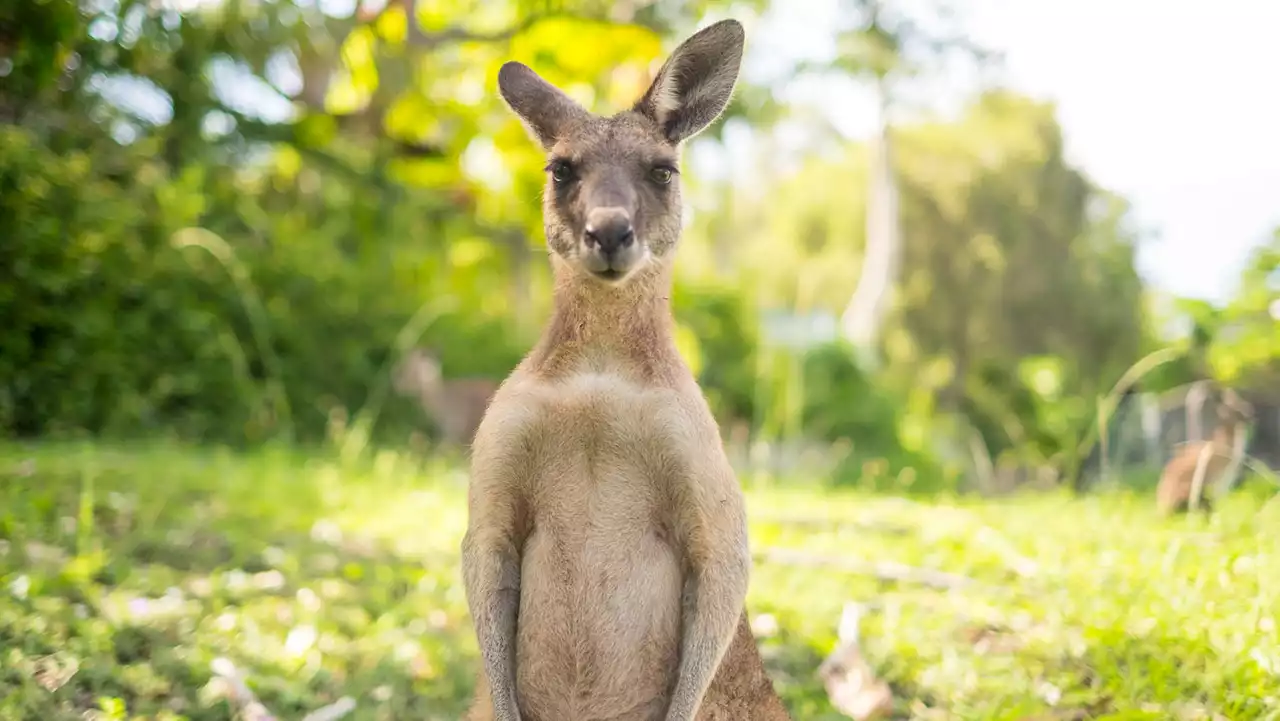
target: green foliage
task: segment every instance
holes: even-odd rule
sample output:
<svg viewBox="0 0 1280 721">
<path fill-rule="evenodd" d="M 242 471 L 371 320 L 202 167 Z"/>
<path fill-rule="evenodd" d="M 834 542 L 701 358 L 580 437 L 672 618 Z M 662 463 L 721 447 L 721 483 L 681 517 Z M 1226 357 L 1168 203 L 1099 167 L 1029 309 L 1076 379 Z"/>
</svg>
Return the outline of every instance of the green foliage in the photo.
<svg viewBox="0 0 1280 721">
<path fill-rule="evenodd" d="M 890 489 L 900 491 L 937 491 L 943 481 L 940 469 L 933 458 L 923 449 L 912 447 L 900 436 L 908 406 L 904 400 L 890 395 L 859 367 L 853 349 L 842 343 L 830 343 L 806 352 L 803 362 L 804 378 L 803 428 L 810 437 L 849 446 L 850 452 L 841 462 L 832 479 L 838 485 L 858 485 L 873 489 Z"/>
<path fill-rule="evenodd" d="M 0 130 L 0 208 L 10 271 L 0 292 L 0 308 L 11 321 L 0 333 L 0 426 L 7 434 L 34 435 L 83 430 L 121 434 L 158 433 L 240 442 L 296 433 L 300 440 L 323 438 L 332 407 L 353 411 L 364 403 L 372 381 L 389 367 L 392 340 L 421 304 L 441 301 L 453 289 L 432 287 L 448 275 L 448 260 L 400 251 L 394 259 L 375 248 L 346 249 L 344 239 L 365 236 L 371 201 L 352 193 L 308 208 L 304 198 L 294 211 L 269 213 L 276 194 L 235 189 L 236 181 L 191 170 L 173 178 L 160 166 L 136 158 L 140 171 L 128 184 L 94 175 L 92 161 L 84 154 L 53 155 L 20 129 Z M 499 313 L 474 310 L 465 316 L 445 315 L 423 340 L 439 347 L 450 369 L 501 377 L 517 361 L 523 346 Z M 184 246 L 173 241 L 190 236 L 181 230 L 200 221 L 240 234 L 232 247 L 215 236 Z M 420 411 L 407 401 L 391 403 L 385 425 L 400 432 L 420 422 Z M 406 231 L 428 217 L 406 201 L 377 222 Z"/>
<path fill-rule="evenodd" d="M 5 83 L 4 95 L 16 102 L 31 102 L 54 90 L 59 79 L 64 73 L 73 50 L 84 30 L 83 19 L 73 2 L 52 2 L 7 3 L 0 10 L 0 48 L 4 48 L 4 59 L 9 65 L 4 77 Z M 0 117 L 23 110 L 22 106 L 10 107 L 0 104 Z"/>
<path fill-rule="evenodd" d="M 1060 392 L 1089 398 L 1116 378 L 1137 358 L 1143 327 L 1140 279 L 1133 264 L 1139 237 L 1130 227 L 1124 202 L 1093 188 L 1087 178 L 1064 160 L 1061 133 L 1051 107 L 1001 92 L 978 97 L 961 123 L 903 129 L 900 145 L 905 247 L 899 316 L 912 342 L 886 337 L 885 354 L 910 379 L 925 358 L 951 358 L 956 368 L 943 389 L 958 398 L 969 383 L 969 374 L 989 363 L 1001 363 L 1003 373 L 1016 374 L 1022 358 L 1055 356 L 1071 367 Z"/>
<path fill-rule="evenodd" d="M 355 721 L 395 718 L 457 720 L 469 702 L 479 664 L 458 570 L 458 545 L 465 530 L 465 483 L 456 468 L 386 452 L 350 464 L 273 448 L 242 455 L 192 446 L 0 445 L 0 719 L 104 718 L 230 721 L 236 713 L 211 682 L 214 659 L 230 659 L 273 714 L 296 719 L 347 694 L 356 700 Z M 1196 718 L 1265 719 L 1279 701 L 1276 556 L 1258 551 L 1275 543 L 1280 503 L 1259 508 L 1268 495 L 1234 494 L 1211 521 L 1157 518 L 1148 495 L 1108 494 L 1080 500 L 1054 495 L 981 502 L 922 502 L 857 493 L 792 489 L 748 493 L 752 547 L 939 569 L 977 581 L 948 591 L 837 570 L 758 561 L 747 600 L 769 673 L 795 719 L 840 721 L 814 671 L 834 641 L 843 602 L 876 599 L 861 628 L 862 651 L 896 694 L 893 718 L 1018 719 L 1051 714 L 1083 718 Z"/>
<path fill-rule="evenodd" d="M 704 359 L 697 375 L 714 413 L 722 419 L 753 420 L 756 412 L 756 382 L 755 362 L 759 351 L 756 325 L 753 311 L 736 287 L 677 281 L 672 298 L 673 311 L 678 323 L 687 328 L 696 342 L 699 353 Z"/>
<path fill-rule="evenodd" d="M 1098 187 L 1064 158 L 1061 131 L 1051 107 L 1008 92 L 992 92 L 975 99 L 957 122 L 933 122 L 895 127 L 892 136 L 899 191 L 903 247 L 900 276 L 881 342 L 885 366 L 870 382 L 899 404 L 898 428 L 925 438 L 927 456 L 940 454 L 938 439 L 952 437 L 938 417 L 959 412 L 977 429 L 992 457 L 1014 452 L 1020 462 L 1072 466 L 1080 438 L 1093 419 L 1092 399 L 1106 391 L 1137 358 L 1147 336 L 1141 284 L 1134 262 L 1141 236 L 1124 201 Z M 861 272 L 868 154 L 863 146 L 848 146 L 812 159 L 774 185 L 765 204 L 744 196 L 732 221 L 746 248 L 741 265 L 754 293 L 771 303 L 843 313 Z M 1051 392 L 1036 391 L 1033 377 L 1050 377 Z M 937 401 L 910 400 L 919 393 L 935 397 Z"/>
<path fill-rule="evenodd" d="M 804 359 L 806 389 L 804 427 L 816 437 L 828 440 L 842 439 L 855 440 L 875 451 L 885 452 L 897 446 L 896 419 L 898 405 L 878 391 L 870 378 L 860 369 L 850 348 L 841 343 L 824 344 L 807 352 Z"/>
<path fill-rule="evenodd" d="M 966 397 L 966 415 L 981 432 L 993 458 L 1013 451 L 1021 456 L 1018 460 L 1034 463 L 1058 463 L 1077 459 L 1060 457 L 1066 454 L 1074 454 L 1084 430 L 1093 423 L 1094 405 L 1065 389 L 1080 386 L 1082 381 L 1073 377 L 1061 358 L 1053 356 L 1023 358 L 1011 372 L 994 362 L 984 364 L 970 383 Z"/>
<path fill-rule="evenodd" d="M 80 431 L 121 435 L 165 434 L 231 442 L 323 439 L 332 419 L 376 406 L 379 433 L 400 439 L 421 422 L 421 409 L 403 398 L 368 404 L 390 365 L 395 337 L 423 307 L 440 311 L 419 341 L 440 353 L 446 375 L 503 376 L 519 360 L 550 297 L 546 265 L 539 258 L 541 154 L 495 93 L 496 68 L 510 58 L 525 60 L 597 110 L 623 107 L 640 94 L 665 43 L 655 29 L 686 25 L 701 12 L 688 3 L 625 17 L 597 2 L 554 7 L 488 3 L 482 13 L 467 3 L 418 3 L 412 25 L 401 3 L 346 14 L 304 3 L 222 4 L 181 12 L 130 1 L 81 7 L 71 0 L 48 0 L 0 14 L 0 48 L 20 35 L 13 76 L 24 81 L 0 86 L 0 227 L 6 240 L 0 307 L 13 320 L 0 333 L 0 432 L 27 436 Z M 712 352 L 746 359 L 741 328 L 714 329 L 726 294 L 708 300 L 698 323 Z M 749 365 L 727 369 L 724 408 L 749 411 Z M 708 362 L 713 379 L 727 367 Z"/>
<path fill-rule="evenodd" d="M 201 198 L 151 168 L 118 183 L 95 174 L 94 162 L 86 153 L 54 154 L 19 128 L 0 128 L 0 220 L 7 258 L 0 300 L 7 321 L 0 335 L 1 378 L 0 425 L 7 433 L 32 434 L 79 429 L 164 428 L 164 410 L 187 407 L 191 412 L 183 421 L 200 430 L 231 412 L 229 406 L 241 391 L 228 356 L 218 302 L 187 281 L 180 256 L 168 247 L 167 232 L 181 222 L 183 202 L 199 204 Z M 197 394 L 203 402 L 188 406 Z"/>
<path fill-rule="evenodd" d="M 1233 296 L 1226 304 L 1218 305 L 1202 299 L 1178 298 L 1173 301 L 1170 321 L 1181 321 L 1186 332 L 1164 341 L 1179 352 L 1178 358 L 1155 371 L 1143 381 L 1143 388 L 1159 392 L 1198 380 L 1212 378 L 1225 385 L 1265 392 L 1280 386 L 1280 227 L 1269 240 L 1258 245 L 1247 260 Z"/>
<path fill-rule="evenodd" d="M 1241 276 L 1235 297 L 1223 309 L 1217 326 L 1208 342 L 1207 357 L 1215 376 L 1222 381 L 1262 390 L 1280 388 L 1280 227 L 1277 227 L 1268 242 L 1259 245 L 1251 255 Z"/>
</svg>

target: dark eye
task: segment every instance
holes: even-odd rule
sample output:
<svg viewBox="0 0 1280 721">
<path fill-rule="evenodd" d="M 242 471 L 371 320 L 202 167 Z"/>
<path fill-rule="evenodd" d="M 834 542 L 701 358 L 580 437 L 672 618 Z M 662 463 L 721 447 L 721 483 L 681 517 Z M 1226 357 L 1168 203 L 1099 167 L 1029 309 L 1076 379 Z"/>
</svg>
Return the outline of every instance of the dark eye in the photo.
<svg viewBox="0 0 1280 721">
<path fill-rule="evenodd" d="M 561 184 L 566 183 L 573 179 L 574 175 L 572 166 L 568 163 L 564 161 L 556 161 L 551 164 L 550 170 L 553 180 L 557 183 Z"/>
<path fill-rule="evenodd" d="M 673 178 L 674 172 L 672 169 L 665 167 L 655 167 L 650 172 L 650 176 L 654 182 L 663 185 L 669 184 Z"/>
</svg>

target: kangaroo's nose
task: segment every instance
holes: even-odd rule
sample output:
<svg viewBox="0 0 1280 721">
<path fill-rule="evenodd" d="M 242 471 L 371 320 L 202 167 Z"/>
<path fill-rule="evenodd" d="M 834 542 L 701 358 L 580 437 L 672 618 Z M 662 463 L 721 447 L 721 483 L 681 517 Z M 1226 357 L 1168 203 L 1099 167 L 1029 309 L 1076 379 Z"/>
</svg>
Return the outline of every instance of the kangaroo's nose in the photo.
<svg viewBox="0 0 1280 721">
<path fill-rule="evenodd" d="M 608 257 L 633 243 L 635 235 L 629 214 L 621 208 L 596 208 L 589 212 L 585 229 L 587 239 L 589 244 L 593 243 L 598 246 L 602 254 Z"/>
</svg>

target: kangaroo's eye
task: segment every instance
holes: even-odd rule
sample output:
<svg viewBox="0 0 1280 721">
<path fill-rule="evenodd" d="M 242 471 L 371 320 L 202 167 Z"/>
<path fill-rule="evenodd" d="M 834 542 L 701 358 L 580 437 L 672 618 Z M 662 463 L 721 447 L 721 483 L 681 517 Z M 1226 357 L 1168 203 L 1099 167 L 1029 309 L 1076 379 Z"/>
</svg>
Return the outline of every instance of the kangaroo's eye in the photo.
<svg viewBox="0 0 1280 721">
<path fill-rule="evenodd" d="M 654 182 L 663 185 L 669 184 L 673 178 L 674 172 L 672 169 L 665 167 L 655 167 L 650 172 L 650 176 Z"/>
<path fill-rule="evenodd" d="M 556 161 L 551 164 L 549 169 L 554 181 L 559 184 L 563 184 L 572 180 L 574 176 L 573 168 L 568 162 L 562 161 Z"/>
</svg>

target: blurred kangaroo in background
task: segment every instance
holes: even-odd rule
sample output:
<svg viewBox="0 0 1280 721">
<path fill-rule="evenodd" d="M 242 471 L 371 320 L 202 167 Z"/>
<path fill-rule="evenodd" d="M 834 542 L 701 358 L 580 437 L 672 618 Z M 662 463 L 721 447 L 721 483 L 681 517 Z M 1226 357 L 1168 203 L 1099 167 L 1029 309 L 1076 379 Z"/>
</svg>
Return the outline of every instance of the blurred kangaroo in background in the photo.
<svg viewBox="0 0 1280 721">
<path fill-rule="evenodd" d="M 393 386 L 398 393 L 418 399 L 439 429 L 442 439 L 448 444 L 463 447 L 470 445 L 487 407 L 498 386 L 496 381 L 484 378 L 444 379 L 439 362 L 433 352 L 415 348 L 404 357 L 393 371 Z"/>
<path fill-rule="evenodd" d="M 1237 439 L 1253 416 L 1251 405 L 1229 390 L 1216 407 L 1217 423 L 1209 440 L 1192 440 L 1185 444 L 1164 467 L 1157 489 L 1157 508 L 1161 513 L 1170 514 L 1188 510 L 1192 500 L 1198 496 L 1198 504 L 1206 511 L 1212 510 L 1212 500 L 1205 490 L 1220 487 L 1223 473 L 1231 463 L 1237 451 Z M 1204 468 L 1198 489 L 1196 481 L 1197 469 L 1201 464 Z"/>
<path fill-rule="evenodd" d="M 477 432 L 472 452 L 467 531 L 461 547 L 464 585 L 483 662 L 471 721 L 782 721 L 789 718 L 766 673 L 743 609 L 751 565 L 744 500 L 704 396 L 675 346 L 670 303 L 674 256 L 681 232 L 680 144 L 716 120 L 730 99 L 741 62 L 744 34 L 740 23 L 728 19 L 708 26 L 678 46 L 635 107 L 610 117 L 594 116 L 525 65 L 508 61 L 497 76 L 501 95 L 549 157 L 542 209 L 554 276 L 554 313 L 539 342 L 500 387 Z"/>
</svg>

